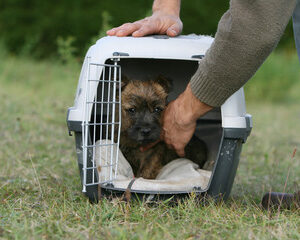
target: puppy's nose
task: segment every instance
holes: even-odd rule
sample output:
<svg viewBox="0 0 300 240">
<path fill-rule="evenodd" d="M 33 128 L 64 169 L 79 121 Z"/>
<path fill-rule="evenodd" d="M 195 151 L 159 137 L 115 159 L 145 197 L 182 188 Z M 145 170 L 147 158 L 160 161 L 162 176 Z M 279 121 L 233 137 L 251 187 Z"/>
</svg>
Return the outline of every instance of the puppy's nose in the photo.
<svg viewBox="0 0 300 240">
<path fill-rule="evenodd" d="M 150 134 L 151 130 L 151 128 L 142 128 L 141 130 L 141 134 L 144 136 L 148 136 Z"/>
</svg>

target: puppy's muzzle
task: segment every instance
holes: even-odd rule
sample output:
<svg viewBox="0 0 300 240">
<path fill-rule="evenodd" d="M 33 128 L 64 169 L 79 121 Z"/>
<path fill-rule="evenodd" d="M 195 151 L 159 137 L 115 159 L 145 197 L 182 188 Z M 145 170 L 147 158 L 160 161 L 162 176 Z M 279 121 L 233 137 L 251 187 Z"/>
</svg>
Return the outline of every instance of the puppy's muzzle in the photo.
<svg viewBox="0 0 300 240">
<path fill-rule="evenodd" d="M 132 128 L 128 129 L 128 134 L 131 139 L 136 141 L 138 143 L 143 145 L 146 144 L 157 141 L 159 139 L 160 135 L 160 127 L 155 125 L 150 125 L 152 126 L 146 125 L 148 126 L 136 126 Z"/>
<path fill-rule="evenodd" d="M 141 135 L 145 137 L 149 136 L 151 132 L 151 128 L 142 128 L 140 131 Z"/>
<path fill-rule="evenodd" d="M 155 141 L 156 141 L 159 136 L 160 129 L 158 127 L 154 126 L 148 126 L 146 127 L 141 127 L 137 129 L 138 134 L 137 139 L 140 143 L 144 144 L 145 143 L 149 143 Z"/>
</svg>

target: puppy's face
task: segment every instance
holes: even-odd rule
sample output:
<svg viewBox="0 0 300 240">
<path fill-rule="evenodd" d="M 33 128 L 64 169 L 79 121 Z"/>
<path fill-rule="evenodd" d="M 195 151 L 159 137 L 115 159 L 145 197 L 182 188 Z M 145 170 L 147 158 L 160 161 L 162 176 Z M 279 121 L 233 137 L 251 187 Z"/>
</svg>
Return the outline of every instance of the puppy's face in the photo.
<svg viewBox="0 0 300 240">
<path fill-rule="evenodd" d="M 129 137 L 128 141 L 137 145 L 144 145 L 155 141 L 159 139 L 161 131 L 161 121 L 162 113 L 167 103 L 167 96 L 169 91 L 170 81 L 160 75 L 157 79 L 148 81 L 132 80 L 128 80 L 124 87 L 122 89 L 122 127 L 121 132 Z"/>
</svg>

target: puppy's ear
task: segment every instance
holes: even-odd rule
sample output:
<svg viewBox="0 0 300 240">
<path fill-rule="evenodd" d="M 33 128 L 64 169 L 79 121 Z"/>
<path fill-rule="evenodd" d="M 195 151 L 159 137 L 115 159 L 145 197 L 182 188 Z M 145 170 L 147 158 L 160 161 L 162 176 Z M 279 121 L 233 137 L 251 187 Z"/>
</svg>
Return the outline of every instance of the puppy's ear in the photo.
<svg viewBox="0 0 300 240">
<path fill-rule="evenodd" d="M 122 74 L 121 77 L 121 89 L 122 89 L 128 84 L 130 80 L 126 75 Z"/>
<path fill-rule="evenodd" d="M 172 85 L 172 80 L 162 75 L 160 75 L 153 81 L 156 82 L 162 86 L 167 93 L 169 93 L 171 91 Z"/>
</svg>

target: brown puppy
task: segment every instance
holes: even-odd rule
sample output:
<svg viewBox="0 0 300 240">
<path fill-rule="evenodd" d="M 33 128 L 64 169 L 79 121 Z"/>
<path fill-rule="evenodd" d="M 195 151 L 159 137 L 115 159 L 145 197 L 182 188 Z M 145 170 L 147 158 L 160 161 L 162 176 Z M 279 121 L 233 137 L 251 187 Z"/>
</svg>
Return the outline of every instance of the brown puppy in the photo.
<svg viewBox="0 0 300 240">
<path fill-rule="evenodd" d="M 122 152 L 132 167 L 136 177 L 142 177 L 148 179 L 155 179 L 162 167 L 178 157 L 174 150 L 169 150 L 164 142 L 160 142 L 146 151 L 141 152 L 140 147 L 145 146 L 160 139 L 162 113 L 167 104 L 167 97 L 170 90 L 170 81 L 160 75 L 157 79 L 146 81 L 132 80 L 122 77 L 122 110 L 120 148 Z M 206 160 L 206 145 L 200 140 L 194 136 L 186 148 L 186 157 L 200 165 L 201 168 Z"/>
</svg>

